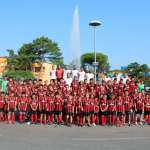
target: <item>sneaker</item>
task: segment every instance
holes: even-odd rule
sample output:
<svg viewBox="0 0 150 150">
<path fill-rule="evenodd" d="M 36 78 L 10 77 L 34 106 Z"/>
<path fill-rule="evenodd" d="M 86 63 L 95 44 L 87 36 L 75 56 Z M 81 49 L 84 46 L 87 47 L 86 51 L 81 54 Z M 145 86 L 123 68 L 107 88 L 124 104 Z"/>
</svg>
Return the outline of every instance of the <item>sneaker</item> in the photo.
<svg viewBox="0 0 150 150">
<path fill-rule="evenodd" d="M 94 123 L 91 125 L 96 126 L 96 124 Z"/>
</svg>

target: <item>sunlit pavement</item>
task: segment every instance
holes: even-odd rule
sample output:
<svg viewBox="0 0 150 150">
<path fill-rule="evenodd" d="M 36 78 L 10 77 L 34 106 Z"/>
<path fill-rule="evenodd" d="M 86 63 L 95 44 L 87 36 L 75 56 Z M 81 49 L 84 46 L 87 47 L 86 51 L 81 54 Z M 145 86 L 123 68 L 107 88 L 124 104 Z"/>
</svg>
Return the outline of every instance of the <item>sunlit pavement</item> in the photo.
<svg viewBox="0 0 150 150">
<path fill-rule="evenodd" d="M 150 126 L 146 125 L 143 127 L 138 126 L 134 126 L 128 127 L 129 126 L 121 127 L 104 127 L 100 126 L 92 127 L 79 127 L 75 126 L 69 127 L 63 126 L 59 126 L 51 125 L 53 126 L 45 125 L 32 125 L 22 124 L 8 125 L 4 123 L 0 123 L 0 150 L 142 150 L 150 150 Z"/>
</svg>

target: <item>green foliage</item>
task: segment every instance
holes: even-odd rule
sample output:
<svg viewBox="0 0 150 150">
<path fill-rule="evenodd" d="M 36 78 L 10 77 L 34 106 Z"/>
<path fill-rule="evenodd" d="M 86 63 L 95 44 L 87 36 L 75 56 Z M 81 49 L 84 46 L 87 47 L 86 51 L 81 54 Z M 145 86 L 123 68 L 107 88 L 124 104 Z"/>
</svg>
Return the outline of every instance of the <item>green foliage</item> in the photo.
<svg viewBox="0 0 150 150">
<path fill-rule="evenodd" d="M 32 41 L 31 43 L 23 44 L 16 55 L 15 54 L 13 50 L 8 50 L 9 56 L 8 63 L 9 69 L 14 70 L 32 70 L 32 64 L 36 62 L 49 61 L 55 64 L 59 64 L 63 65 L 63 59 L 62 54 L 58 45 L 56 42 L 54 42 L 47 37 L 41 37 Z"/>
<path fill-rule="evenodd" d="M 108 71 L 110 67 L 109 64 L 108 60 L 108 56 L 104 54 L 98 52 L 97 54 L 96 52 L 96 57 L 97 61 L 99 64 L 99 70 L 102 71 Z M 92 64 L 94 61 L 94 53 L 86 53 L 82 55 L 81 58 L 81 62 L 82 66 L 84 63 L 88 63 L 88 64 L 92 65 Z"/>
<path fill-rule="evenodd" d="M 148 65 L 144 64 L 140 65 L 139 63 L 135 62 L 134 63 L 130 63 L 127 67 L 126 72 L 130 75 L 136 77 L 138 79 L 142 79 L 144 82 L 146 86 L 150 86 L 150 76 L 146 76 L 146 74 L 150 71 Z"/>
<path fill-rule="evenodd" d="M 150 76 L 148 76 L 143 79 L 143 80 L 145 84 L 145 86 L 146 86 L 150 87 Z"/>
<path fill-rule="evenodd" d="M 126 70 L 129 75 L 139 78 L 143 78 L 145 75 L 149 70 L 148 66 L 145 64 L 141 65 L 136 62 L 132 63 L 131 63 L 128 65 Z"/>
<path fill-rule="evenodd" d="M 14 79 L 25 79 L 23 80 L 30 79 L 34 79 L 34 77 L 32 73 L 33 72 L 27 71 L 16 70 L 18 71 L 9 70 L 11 71 L 7 71 L 2 75 L 5 76 L 10 77 Z"/>
</svg>

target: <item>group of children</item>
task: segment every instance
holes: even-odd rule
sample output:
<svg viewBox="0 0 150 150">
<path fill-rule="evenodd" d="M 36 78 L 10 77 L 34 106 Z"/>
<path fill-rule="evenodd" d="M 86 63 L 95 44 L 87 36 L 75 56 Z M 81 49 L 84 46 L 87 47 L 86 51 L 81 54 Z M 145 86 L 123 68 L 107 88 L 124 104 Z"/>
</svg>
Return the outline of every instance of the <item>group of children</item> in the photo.
<svg viewBox="0 0 150 150">
<path fill-rule="evenodd" d="M 150 95 L 146 94 L 143 89 L 140 93 L 138 90 L 138 84 L 134 78 L 130 78 L 124 85 L 122 78 L 119 82 L 115 79 L 105 82 L 105 81 L 94 83 L 95 82 L 91 79 L 89 84 L 86 80 L 83 82 L 79 82 L 75 79 L 72 81 L 71 86 L 68 86 L 63 79 L 57 80 L 51 80 L 49 84 L 46 82 L 43 83 L 42 80 L 17 81 L 10 78 L 8 81 L 7 89 L 7 93 L 0 92 L 0 121 L 6 121 L 9 125 L 10 121 L 13 125 L 17 120 L 21 123 L 29 122 L 32 124 L 50 124 L 50 125 L 55 123 L 59 125 L 64 124 L 70 126 L 72 125 L 85 126 L 83 125 L 92 126 L 100 125 L 105 126 L 107 125 L 112 126 L 123 126 L 126 124 L 131 125 L 133 124 L 138 125 L 136 124 L 150 123 Z"/>
</svg>

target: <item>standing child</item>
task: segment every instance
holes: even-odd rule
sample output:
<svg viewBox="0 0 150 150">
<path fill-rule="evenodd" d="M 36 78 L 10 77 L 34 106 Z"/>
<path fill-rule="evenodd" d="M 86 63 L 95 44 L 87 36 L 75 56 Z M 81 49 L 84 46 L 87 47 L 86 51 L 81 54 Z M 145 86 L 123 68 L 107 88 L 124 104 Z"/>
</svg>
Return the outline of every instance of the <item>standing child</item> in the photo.
<svg viewBox="0 0 150 150">
<path fill-rule="evenodd" d="M 46 117 L 46 105 L 47 101 L 46 97 L 47 99 L 46 92 L 42 92 L 44 93 L 39 93 L 39 98 L 38 96 L 39 100 L 39 106 L 40 120 L 40 124 L 44 123 L 45 124 L 46 124 L 46 120 L 47 122 Z"/>
<path fill-rule="evenodd" d="M 31 111 L 30 120 L 32 124 L 34 123 L 38 123 L 37 113 L 38 107 L 38 97 L 34 94 L 32 94 L 30 105 Z"/>
<path fill-rule="evenodd" d="M 131 124 L 131 117 L 132 105 L 133 107 L 132 103 L 131 98 L 128 94 L 128 91 L 126 91 L 124 101 L 125 117 L 125 122 L 128 123 L 129 127 Z"/>
<path fill-rule="evenodd" d="M 4 94 L 2 92 L 0 95 L 0 121 L 4 121 L 4 109 L 5 103 Z"/>
<path fill-rule="evenodd" d="M 150 124 L 150 96 L 148 95 L 146 95 L 144 106 L 145 105 L 144 107 L 146 108 L 144 108 L 145 112 L 145 119 L 146 123 Z"/>
<path fill-rule="evenodd" d="M 46 110 L 48 118 L 48 123 L 51 124 L 54 122 L 54 107 L 55 109 L 54 102 L 54 93 L 50 94 L 52 95 L 47 95 L 47 99 Z"/>
<path fill-rule="evenodd" d="M 83 99 L 83 107 L 84 117 L 83 120 L 84 118 L 84 123 L 88 122 L 86 123 L 88 124 L 86 125 L 91 126 L 90 121 L 90 100 L 89 95 L 87 92 L 86 97 L 83 97 L 82 101 Z"/>
<path fill-rule="evenodd" d="M 142 125 L 143 123 L 142 124 L 143 119 L 144 107 L 144 102 L 143 98 L 142 93 L 139 93 L 139 95 L 135 104 L 136 115 L 136 119 L 135 124 L 137 125 L 138 124 L 138 120 L 139 120 L 139 124 Z"/>
<path fill-rule="evenodd" d="M 107 117 L 107 112 L 108 108 L 107 101 L 107 95 L 104 95 L 102 99 L 101 98 L 100 106 L 100 110 L 101 120 L 102 126 L 105 126 L 106 125 Z"/>
<path fill-rule="evenodd" d="M 63 110 L 62 97 L 61 98 L 60 94 L 57 93 L 55 97 L 55 102 L 54 100 L 55 104 L 55 115 L 58 126 L 59 125 L 62 123 L 62 108 Z"/>
<path fill-rule="evenodd" d="M 12 124 L 16 123 L 15 122 L 15 114 L 17 107 L 17 103 L 16 98 L 14 94 L 15 93 L 11 93 L 8 98 L 8 117 L 7 115 L 8 119 L 7 117 L 8 125 L 11 118 Z"/>
<path fill-rule="evenodd" d="M 115 96 L 113 96 L 109 99 L 108 104 L 108 124 L 112 126 L 115 124 L 116 108 L 115 100 Z"/>
<path fill-rule="evenodd" d="M 22 95 L 19 99 L 18 104 L 19 115 L 19 119 L 20 123 L 23 123 L 25 120 L 27 108 L 27 104 L 28 100 L 25 94 L 26 93 L 22 93 Z"/>
<path fill-rule="evenodd" d="M 124 108 L 123 99 L 121 95 L 119 95 L 117 100 L 116 103 L 116 111 L 117 113 L 116 124 L 117 128 L 119 126 L 120 127 L 124 125 Z"/>
</svg>

